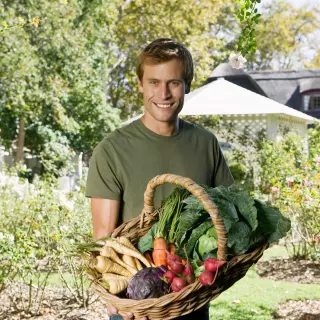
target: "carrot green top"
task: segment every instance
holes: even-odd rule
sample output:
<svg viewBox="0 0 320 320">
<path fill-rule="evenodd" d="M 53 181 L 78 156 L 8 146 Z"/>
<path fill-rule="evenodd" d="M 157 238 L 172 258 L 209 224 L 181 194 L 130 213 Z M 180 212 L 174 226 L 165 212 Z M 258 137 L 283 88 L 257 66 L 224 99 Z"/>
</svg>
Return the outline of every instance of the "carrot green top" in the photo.
<svg viewBox="0 0 320 320">
<path fill-rule="evenodd" d="M 219 185 L 230 186 L 234 181 L 221 151 L 216 137 L 209 131 L 203 128 L 189 123 L 180 119 L 179 131 L 171 136 L 162 136 L 150 131 L 139 119 L 127 125 L 116 130 L 97 145 L 93 153 L 90 163 L 85 196 L 90 197 L 121 200 L 122 204 L 122 210 L 118 224 L 137 216 L 141 213 L 143 206 L 143 195 L 148 182 L 156 175 L 168 173 L 189 177 L 197 183 L 214 187 Z M 175 185 L 165 184 L 157 187 L 155 194 L 155 207 L 174 190 Z"/>
</svg>

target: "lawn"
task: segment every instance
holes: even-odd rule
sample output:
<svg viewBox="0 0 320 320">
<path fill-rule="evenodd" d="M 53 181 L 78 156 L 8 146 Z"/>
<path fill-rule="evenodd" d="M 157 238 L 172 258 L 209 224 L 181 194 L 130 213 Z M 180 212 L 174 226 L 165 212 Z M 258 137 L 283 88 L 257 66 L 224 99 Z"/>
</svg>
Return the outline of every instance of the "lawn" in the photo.
<svg viewBox="0 0 320 320">
<path fill-rule="evenodd" d="M 210 319 L 219 320 L 247 320 L 251 319 L 258 320 L 269 320 L 273 319 L 273 314 L 280 303 L 290 300 L 320 299 L 320 286 L 311 284 L 300 284 L 276 281 L 260 278 L 256 271 L 255 266 L 248 271 L 247 275 L 228 290 L 222 293 L 218 298 L 211 302 L 210 315 Z M 262 259 L 269 259 L 273 257 L 288 257 L 284 247 L 278 246 L 267 249 Z"/>
</svg>

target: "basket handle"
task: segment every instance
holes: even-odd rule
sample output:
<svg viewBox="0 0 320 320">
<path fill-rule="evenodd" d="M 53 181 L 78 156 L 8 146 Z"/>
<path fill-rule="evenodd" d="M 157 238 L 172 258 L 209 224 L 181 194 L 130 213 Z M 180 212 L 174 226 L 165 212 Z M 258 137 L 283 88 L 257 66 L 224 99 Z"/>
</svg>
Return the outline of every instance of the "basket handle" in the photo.
<svg viewBox="0 0 320 320">
<path fill-rule="evenodd" d="M 146 190 L 144 194 L 144 207 L 142 211 L 140 222 L 140 227 L 142 228 L 145 215 L 150 219 L 154 219 L 152 215 L 153 209 L 153 200 L 156 187 L 162 184 L 167 183 L 175 184 L 185 188 L 192 194 L 201 202 L 205 209 L 209 214 L 212 219 L 213 224 L 216 230 L 218 239 L 218 244 L 217 256 L 219 260 L 226 260 L 227 244 L 227 234 L 225 226 L 223 221 L 220 216 L 218 208 L 215 204 L 210 198 L 204 189 L 189 178 L 183 177 L 178 175 L 170 174 L 163 174 L 157 176 L 150 180 L 147 186 Z"/>
</svg>

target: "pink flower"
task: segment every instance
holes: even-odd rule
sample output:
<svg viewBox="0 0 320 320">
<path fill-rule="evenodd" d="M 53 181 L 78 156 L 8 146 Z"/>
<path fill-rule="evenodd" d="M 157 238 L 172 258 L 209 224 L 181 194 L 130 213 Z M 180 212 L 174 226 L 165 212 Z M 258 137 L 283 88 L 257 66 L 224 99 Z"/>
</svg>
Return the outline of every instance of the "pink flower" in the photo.
<svg viewBox="0 0 320 320">
<path fill-rule="evenodd" d="M 294 183 L 294 178 L 292 177 L 288 177 L 287 176 L 286 181 L 289 187 L 290 186 Z"/>
<path fill-rule="evenodd" d="M 320 156 L 317 156 L 315 159 L 316 164 L 317 163 L 320 163 Z"/>
<path fill-rule="evenodd" d="M 312 183 L 313 182 L 310 182 L 306 177 L 303 181 L 303 186 L 306 187 L 310 186 Z"/>
<path fill-rule="evenodd" d="M 308 202 L 312 200 L 312 198 L 308 196 L 305 196 L 304 201 Z"/>
<path fill-rule="evenodd" d="M 273 194 L 279 192 L 280 190 L 280 188 L 276 187 L 272 187 L 270 190 L 272 194 L 273 192 Z"/>
</svg>

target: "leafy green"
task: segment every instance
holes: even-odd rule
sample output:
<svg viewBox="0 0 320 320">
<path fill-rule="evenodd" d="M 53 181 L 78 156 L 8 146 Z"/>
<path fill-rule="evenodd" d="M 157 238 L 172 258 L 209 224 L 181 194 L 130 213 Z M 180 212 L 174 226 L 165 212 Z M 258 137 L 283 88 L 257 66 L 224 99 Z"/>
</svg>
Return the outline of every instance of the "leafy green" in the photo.
<svg viewBox="0 0 320 320">
<path fill-rule="evenodd" d="M 137 246 L 138 249 L 142 254 L 149 250 L 153 249 L 153 243 L 154 239 L 158 224 L 158 222 L 154 223 L 148 232 L 143 236 L 139 239 Z"/>
<path fill-rule="evenodd" d="M 211 227 L 206 233 L 199 238 L 198 243 L 198 251 L 201 256 L 202 256 L 206 253 L 211 251 L 217 248 L 217 236 L 216 231 L 214 227 Z"/>
<path fill-rule="evenodd" d="M 197 241 L 208 229 L 212 227 L 212 223 L 211 219 L 202 223 L 197 227 L 193 230 L 185 246 L 186 252 L 189 258 L 191 256 Z M 184 243 L 182 243 L 176 250 L 176 254 L 185 257 L 184 250 Z"/>
<path fill-rule="evenodd" d="M 233 195 L 233 202 L 236 207 L 239 211 L 239 212 L 243 217 L 249 225 L 253 231 L 257 228 L 258 224 L 257 215 L 257 210 L 255 207 L 254 199 L 252 199 L 249 195 L 247 191 L 241 191 L 234 194 Z"/>
<path fill-rule="evenodd" d="M 200 255 L 202 256 L 206 253 L 212 250 L 217 248 L 217 241 L 216 239 L 212 237 L 208 237 L 207 235 L 202 235 L 199 239 L 198 250 Z"/>
<path fill-rule="evenodd" d="M 186 237 L 189 230 L 191 230 L 197 225 L 205 220 L 210 216 L 207 212 L 198 210 L 187 210 L 183 212 L 182 212 L 177 230 L 176 236 L 175 239 L 176 244 L 179 245 L 183 242 Z"/>
<path fill-rule="evenodd" d="M 258 210 L 259 232 L 264 233 L 268 235 L 268 242 L 271 243 L 276 242 L 283 237 L 284 237 L 291 227 L 291 223 L 290 219 L 282 215 L 279 209 L 268 206 L 267 204 L 259 200 L 255 200 L 255 204 Z"/>
<path fill-rule="evenodd" d="M 234 223 L 228 233 L 228 247 L 231 248 L 232 252 L 236 254 L 240 254 L 244 253 L 248 250 L 250 238 L 251 230 L 249 226 L 244 222 L 243 221 L 239 221 L 239 222 Z"/>
</svg>

